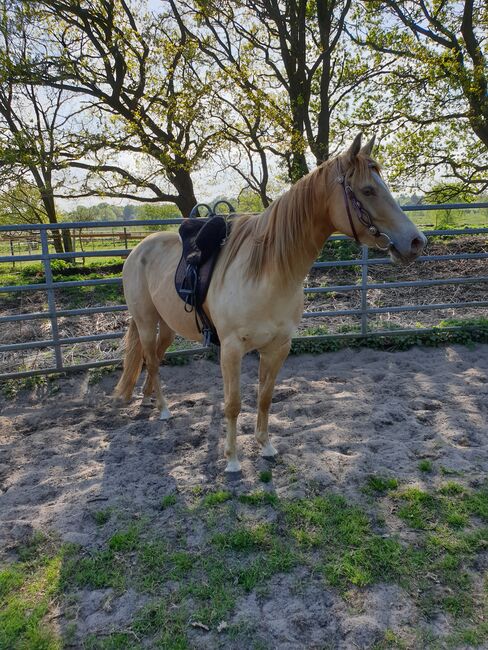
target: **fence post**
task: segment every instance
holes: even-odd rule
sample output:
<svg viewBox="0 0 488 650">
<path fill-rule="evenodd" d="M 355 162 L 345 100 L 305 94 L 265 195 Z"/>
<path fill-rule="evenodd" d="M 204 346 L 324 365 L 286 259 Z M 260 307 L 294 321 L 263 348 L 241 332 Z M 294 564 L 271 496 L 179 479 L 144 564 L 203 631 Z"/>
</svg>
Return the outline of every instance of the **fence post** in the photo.
<svg viewBox="0 0 488 650">
<path fill-rule="evenodd" d="M 362 245 L 362 255 L 361 278 L 361 335 L 364 336 L 368 333 L 367 294 L 368 270 L 369 249 L 366 245 Z"/>
<path fill-rule="evenodd" d="M 42 256 L 46 282 L 46 289 L 48 302 L 48 306 L 52 332 L 52 338 L 54 342 L 56 369 L 61 371 L 63 367 L 61 348 L 59 341 L 59 335 L 56 310 L 55 290 L 53 284 L 53 278 L 49 254 L 49 247 L 47 229 L 41 229 L 40 233 L 41 237 Z"/>
</svg>

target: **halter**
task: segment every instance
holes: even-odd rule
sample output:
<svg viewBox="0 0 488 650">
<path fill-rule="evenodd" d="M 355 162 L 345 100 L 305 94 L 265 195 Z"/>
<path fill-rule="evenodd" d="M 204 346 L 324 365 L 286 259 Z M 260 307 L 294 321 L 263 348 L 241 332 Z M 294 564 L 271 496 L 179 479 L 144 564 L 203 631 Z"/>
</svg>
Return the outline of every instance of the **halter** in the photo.
<svg viewBox="0 0 488 650">
<path fill-rule="evenodd" d="M 387 234 L 380 231 L 373 223 L 372 217 L 357 198 L 354 193 L 351 186 L 346 183 L 345 174 L 338 177 L 337 181 L 341 184 L 344 193 L 344 197 L 348 218 L 355 241 L 359 244 L 361 243 L 358 237 L 352 216 L 350 206 L 352 205 L 359 220 L 367 229 L 370 234 L 377 238 L 384 238 L 387 244 L 383 246 L 377 241 L 376 246 L 379 250 L 385 251 L 389 250 L 393 243 L 391 239 Z"/>
</svg>

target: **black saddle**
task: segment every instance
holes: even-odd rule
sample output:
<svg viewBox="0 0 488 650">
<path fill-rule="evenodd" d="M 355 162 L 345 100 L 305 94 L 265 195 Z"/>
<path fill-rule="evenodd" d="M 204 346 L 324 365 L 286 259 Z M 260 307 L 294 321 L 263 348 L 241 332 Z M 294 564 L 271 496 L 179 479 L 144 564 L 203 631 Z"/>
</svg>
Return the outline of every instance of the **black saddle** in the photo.
<svg viewBox="0 0 488 650">
<path fill-rule="evenodd" d="M 235 213 L 234 208 L 226 201 L 219 201 L 214 206 L 213 211 L 207 204 L 199 204 L 193 208 L 189 218 L 180 225 L 179 231 L 183 247 L 182 255 L 175 274 L 175 287 L 178 294 L 185 304 L 185 311 L 190 312 L 195 311 L 195 317 L 198 329 L 203 334 L 205 347 L 211 343 L 221 345 L 215 328 L 203 308 L 215 265 L 222 247 L 229 233 L 230 225 L 226 218 L 215 213 L 217 206 L 223 203 L 229 208 L 229 214 Z M 205 208 L 207 220 L 198 219 L 201 207 Z"/>
</svg>

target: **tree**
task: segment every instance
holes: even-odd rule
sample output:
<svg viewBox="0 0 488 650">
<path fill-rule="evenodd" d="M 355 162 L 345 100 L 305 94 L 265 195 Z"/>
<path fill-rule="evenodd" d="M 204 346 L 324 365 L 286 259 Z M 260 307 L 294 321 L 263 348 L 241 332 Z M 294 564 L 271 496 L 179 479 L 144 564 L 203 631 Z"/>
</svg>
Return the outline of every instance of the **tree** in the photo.
<svg viewBox="0 0 488 650">
<path fill-rule="evenodd" d="M 390 159 L 398 176 L 415 176 L 420 186 L 435 169 L 456 177 L 473 193 L 482 193 L 488 186 L 488 72 L 486 26 L 486 3 L 480 0 L 368 0 L 359 5 L 348 30 L 357 43 L 369 48 L 372 57 L 392 56 L 394 60 L 388 75 L 378 84 L 370 83 L 367 98 L 358 103 L 354 117 L 366 125 L 379 126 L 389 146 Z"/>
<path fill-rule="evenodd" d="M 5 187 L 0 195 L 0 224 L 7 225 L 25 223 L 31 224 L 44 223 L 48 221 L 43 202 L 38 189 L 35 185 L 26 181 L 21 181 L 10 187 Z"/>
<path fill-rule="evenodd" d="M 48 0 L 29 3 L 36 11 L 37 20 L 47 29 L 51 52 L 48 57 L 37 57 L 35 49 L 25 73 L 35 83 L 55 88 L 64 88 L 90 101 L 91 110 L 101 125 L 97 132 L 85 132 L 90 154 L 87 160 L 66 160 L 71 167 L 88 171 L 87 184 L 77 196 L 86 196 L 103 192 L 105 196 L 114 196 L 149 202 L 174 202 L 186 217 L 196 202 L 191 173 L 208 158 L 208 150 L 219 136 L 208 122 L 204 109 L 207 86 L 195 78 L 193 71 L 198 52 L 166 7 L 157 14 L 142 11 L 122 0 L 94 0 L 88 4 L 76 0 Z M 136 163 L 132 167 L 119 161 L 124 154 L 130 154 Z M 101 184 L 93 191 L 89 185 L 95 179 L 101 179 Z"/>
<path fill-rule="evenodd" d="M 18 83 L 11 71 L 24 60 L 30 36 L 30 26 L 23 13 L 7 12 L 7 4 L 4 0 L 1 4 L 0 31 L 1 46 L 0 67 L 0 179 L 6 189 L 3 200 L 10 200 L 14 213 L 23 219 L 28 214 L 37 221 L 45 220 L 54 224 L 58 222 L 55 198 L 55 183 L 53 174 L 58 164 L 60 143 L 63 138 L 63 126 L 68 118 L 62 113 L 68 99 L 61 85 L 57 90 L 40 89 L 30 83 Z M 53 229 L 52 234 L 56 252 L 71 251 L 71 241 L 69 234 Z M 35 185 L 37 192 L 32 191 L 31 180 Z M 38 201 L 42 204 L 42 210 L 39 209 Z"/>
<path fill-rule="evenodd" d="M 175 12 L 183 23 L 185 16 L 190 16 L 186 29 L 198 42 L 201 49 L 212 58 L 228 81 L 223 87 L 222 102 L 233 104 L 234 117 L 231 110 L 225 124 L 226 132 L 231 133 L 234 144 L 260 157 L 262 176 L 267 179 L 266 152 L 270 152 L 285 161 L 288 179 L 293 182 L 308 172 L 307 149 L 311 151 L 317 164 L 328 158 L 334 150 L 333 142 L 343 136 L 337 116 L 351 90 L 361 84 L 368 77 L 381 73 L 382 63 L 374 69 L 366 67 L 358 70 L 343 42 L 345 20 L 351 6 L 351 0 L 290 1 L 270 0 L 208 1 L 204 3 L 180 3 L 170 0 Z M 260 195 L 264 205 L 269 201 L 254 171 L 252 158 L 249 162 L 252 179 L 248 186 Z M 240 90 L 237 102 L 227 92 L 232 83 Z M 232 166 L 238 171 L 242 169 L 239 161 Z M 185 14 L 180 10 L 181 5 L 186 8 Z"/>
</svg>

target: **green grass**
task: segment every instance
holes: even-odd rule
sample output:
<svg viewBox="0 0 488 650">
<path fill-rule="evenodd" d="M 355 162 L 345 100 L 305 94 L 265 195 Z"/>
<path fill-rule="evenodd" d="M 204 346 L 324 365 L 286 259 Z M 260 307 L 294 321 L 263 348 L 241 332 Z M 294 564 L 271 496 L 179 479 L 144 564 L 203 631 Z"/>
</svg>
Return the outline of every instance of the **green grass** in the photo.
<svg viewBox="0 0 488 650">
<path fill-rule="evenodd" d="M 177 500 L 175 495 L 173 494 L 168 494 L 170 495 L 166 495 L 161 499 L 160 504 L 160 508 L 163 510 L 176 504 Z"/>
<path fill-rule="evenodd" d="M 419 613 L 427 619 L 440 613 L 450 617 L 452 632 L 442 647 L 456 647 L 456 643 L 482 646 L 488 642 L 488 627 L 483 620 L 486 604 L 482 603 L 473 578 L 479 571 L 478 564 L 488 545 L 488 488 L 470 490 L 454 480 L 446 480 L 438 489 L 429 491 L 414 487 L 398 487 L 397 479 L 373 474 L 366 483 L 367 492 L 376 498 L 368 500 L 369 508 L 386 510 L 398 518 L 394 528 L 416 532 L 413 541 L 405 542 L 383 523 L 378 533 L 378 514 L 370 514 L 337 494 L 327 493 L 300 499 L 279 499 L 276 495 L 262 490 L 236 496 L 223 489 L 202 496 L 202 490 L 195 490 L 198 501 L 188 508 L 174 508 L 171 527 L 165 526 L 163 535 L 156 521 L 138 519 L 136 523 L 123 523 L 109 535 L 103 526 L 110 521 L 115 527 L 121 514 L 107 509 L 93 516 L 100 525 L 93 548 L 57 547 L 41 536 L 35 536 L 28 546 L 18 550 L 18 560 L 0 572 L 0 636 L 0 648 L 61 648 L 63 642 L 45 622 L 53 604 L 67 602 L 81 590 L 114 589 L 116 596 L 131 588 L 143 595 L 148 604 L 131 616 L 120 629 L 108 630 L 108 636 L 83 638 L 83 647 L 103 650 L 146 647 L 182 649 L 195 646 L 189 634 L 193 622 L 206 625 L 214 635 L 220 622 L 232 620 L 238 601 L 251 592 L 264 599 L 271 597 L 270 580 L 277 574 L 290 572 L 298 567 L 305 582 L 313 575 L 324 581 L 324 587 L 345 598 L 351 587 L 361 588 L 380 583 L 394 583 L 405 589 Z M 391 630 L 385 630 L 376 648 L 402 647 L 403 640 Z M 249 646 L 249 630 L 231 625 L 235 646 Z M 195 545 L 193 532 L 197 524 L 198 540 Z M 166 506 L 175 505 L 171 498 Z"/>
<path fill-rule="evenodd" d="M 63 558 L 62 550 L 54 551 L 48 539 L 36 535 L 27 546 L 18 549 L 19 561 L 0 571 L 0 648 L 11 649 L 19 648 L 46 650 L 59 650 L 62 646 L 62 642 L 54 627 L 48 622 L 47 617 L 58 596 L 61 569 Z"/>
<path fill-rule="evenodd" d="M 92 516 L 95 522 L 98 526 L 102 526 L 109 521 L 112 513 L 112 509 L 110 508 L 106 508 L 106 509 L 98 511 L 92 513 Z"/>
<path fill-rule="evenodd" d="M 382 494 L 389 491 L 396 489 L 398 486 L 398 480 L 394 478 L 387 477 L 383 477 L 376 475 L 370 475 L 367 479 L 366 485 L 363 492 L 370 494 Z"/>
<path fill-rule="evenodd" d="M 272 481 L 272 474 L 271 470 L 265 470 L 260 472 L 259 477 L 260 481 L 264 483 L 268 483 Z"/>
<path fill-rule="evenodd" d="M 231 493 L 225 490 L 221 490 L 213 493 L 208 493 L 202 500 L 203 506 L 208 507 L 213 507 L 221 504 L 231 499 L 232 497 Z"/>
<path fill-rule="evenodd" d="M 136 549 L 139 539 L 139 533 L 137 527 L 131 526 L 127 531 L 120 531 L 116 533 L 109 539 L 108 546 L 111 551 L 119 552 L 124 551 L 131 551 Z"/>
<path fill-rule="evenodd" d="M 245 495 L 239 495 L 238 500 L 242 503 L 255 506 L 264 505 L 271 505 L 275 506 L 278 504 L 279 500 L 276 494 L 271 493 L 262 491 L 258 491 Z"/>
<path fill-rule="evenodd" d="M 271 525 L 263 523 L 250 527 L 246 527 L 242 526 L 226 533 L 221 533 L 217 534 L 212 538 L 211 542 L 219 548 L 224 549 L 231 549 L 237 551 L 249 551 L 257 549 L 271 548 L 273 532 Z"/>
<path fill-rule="evenodd" d="M 426 473 L 430 473 L 433 471 L 433 467 L 432 462 L 426 459 L 424 459 L 419 462 L 418 467 L 420 471 Z"/>
</svg>

